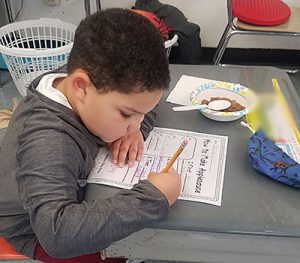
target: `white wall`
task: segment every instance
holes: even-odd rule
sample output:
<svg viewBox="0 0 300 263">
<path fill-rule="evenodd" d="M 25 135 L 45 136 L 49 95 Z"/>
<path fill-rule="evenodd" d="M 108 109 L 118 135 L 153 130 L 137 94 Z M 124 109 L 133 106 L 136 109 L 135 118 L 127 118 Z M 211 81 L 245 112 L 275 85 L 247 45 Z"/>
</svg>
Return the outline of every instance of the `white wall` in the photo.
<svg viewBox="0 0 300 263">
<path fill-rule="evenodd" d="M 199 24 L 201 28 L 201 35 L 202 45 L 205 47 L 216 47 L 226 25 L 227 19 L 226 0 L 161 0 L 161 2 L 178 7 L 185 15 L 189 21 Z M 24 8 L 19 16 L 18 20 L 31 19 L 35 19 L 41 17 L 54 17 L 77 24 L 85 15 L 83 0 L 61 0 L 61 5 L 57 6 L 49 6 L 44 4 L 44 0 L 24 0 Z M 264 48 L 295 49 L 300 49 L 300 38 L 276 37 L 241 36 L 236 36 L 231 39 L 229 47 Z M 134 5 L 135 1 L 133 0 L 101 0 L 102 8 L 117 7 L 129 8 Z M 287 4 L 300 7 L 300 0 L 284 0 Z M 21 0 L 10 0 L 14 10 L 17 10 Z M 91 7 L 93 13 L 96 9 L 95 0 L 91 0 Z"/>
</svg>

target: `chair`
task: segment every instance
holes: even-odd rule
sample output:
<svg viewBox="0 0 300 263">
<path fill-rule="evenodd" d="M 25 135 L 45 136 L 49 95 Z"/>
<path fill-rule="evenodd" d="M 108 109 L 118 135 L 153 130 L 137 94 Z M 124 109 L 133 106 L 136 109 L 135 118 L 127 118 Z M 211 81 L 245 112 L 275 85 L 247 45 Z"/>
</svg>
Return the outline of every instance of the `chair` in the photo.
<svg viewBox="0 0 300 263">
<path fill-rule="evenodd" d="M 25 260 L 29 259 L 29 258 L 23 255 L 18 253 L 6 240 L 0 237 L 0 260 Z"/>
<path fill-rule="evenodd" d="M 260 3 L 260 5 L 256 7 L 257 9 L 255 13 L 259 14 L 261 10 L 258 9 L 266 4 L 272 6 L 272 2 L 278 3 L 279 0 L 262 0 L 258 1 L 248 0 L 227 0 L 228 22 L 226 27 L 220 40 L 218 45 L 217 50 L 214 56 L 214 65 L 222 65 L 220 62 L 231 37 L 238 34 L 245 35 L 259 35 L 263 36 L 268 35 L 274 36 L 299 37 L 300 35 L 300 8 L 296 7 L 290 7 L 290 17 L 286 17 L 288 20 L 284 23 L 271 26 L 270 23 L 268 26 L 258 25 L 243 22 L 235 16 L 236 12 L 234 11 L 242 7 L 238 5 L 251 4 L 256 3 Z M 255 24 L 264 24 L 262 20 L 262 21 Z M 299 70 L 295 70 L 296 73 Z M 286 5 L 282 3 L 282 1 L 281 4 Z"/>
</svg>

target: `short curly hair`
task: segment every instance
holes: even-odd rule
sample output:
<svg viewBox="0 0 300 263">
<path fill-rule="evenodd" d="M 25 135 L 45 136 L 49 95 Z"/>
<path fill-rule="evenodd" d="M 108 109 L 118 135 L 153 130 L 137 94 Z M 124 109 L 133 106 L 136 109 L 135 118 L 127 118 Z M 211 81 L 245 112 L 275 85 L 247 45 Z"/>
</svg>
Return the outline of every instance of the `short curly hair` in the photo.
<svg viewBox="0 0 300 263">
<path fill-rule="evenodd" d="M 117 8 L 113 8 L 99 11 L 81 21 L 81 22 L 76 30 L 74 44 L 70 54 L 67 67 L 69 74 L 80 68 L 86 71 L 94 85 L 100 92 L 115 91 L 122 93 L 128 93 L 140 91 L 146 91 L 163 90 L 168 88 L 170 81 L 169 67 L 167 55 L 163 43 L 163 39 L 158 29 L 146 18 L 129 10 Z"/>
</svg>

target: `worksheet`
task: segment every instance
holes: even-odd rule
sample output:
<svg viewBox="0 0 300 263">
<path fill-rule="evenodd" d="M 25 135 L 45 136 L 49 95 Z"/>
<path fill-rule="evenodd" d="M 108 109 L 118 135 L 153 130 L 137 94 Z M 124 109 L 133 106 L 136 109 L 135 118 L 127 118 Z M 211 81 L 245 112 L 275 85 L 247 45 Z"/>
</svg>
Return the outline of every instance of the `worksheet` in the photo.
<svg viewBox="0 0 300 263">
<path fill-rule="evenodd" d="M 96 183 L 129 189 L 140 180 L 147 179 L 149 172 L 161 172 L 177 150 L 183 140 L 187 138 L 189 142 L 173 166 L 181 175 L 182 185 L 181 194 L 179 199 L 201 202 L 221 206 L 222 192 L 223 187 L 228 138 L 224 136 L 213 135 L 181 130 L 161 128 L 154 128 L 145 142 L 143 158 L 138 162 L 136 161 L 134 166 L 130 168 L 127 166 L 120 168 L 112 162 L 112 157 L 110 151 L 104 147 L 100 148 L 97 158 L 95 160 L 95 165 L 90 174 L 88 179 L 88 183 Z"/>
</svg>

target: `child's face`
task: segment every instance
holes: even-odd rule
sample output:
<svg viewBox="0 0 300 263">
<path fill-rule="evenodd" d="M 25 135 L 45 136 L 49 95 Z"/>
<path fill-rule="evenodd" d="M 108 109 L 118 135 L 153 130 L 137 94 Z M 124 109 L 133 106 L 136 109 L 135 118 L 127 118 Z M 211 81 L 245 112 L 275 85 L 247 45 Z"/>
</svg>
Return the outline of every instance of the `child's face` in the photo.
<svg viewBox="0 0 300 263">
<path fill-rule="evenodd" d="M 112 91 L 105 93 L 100 93 L 95 89 L 90 89 L 87 93 L 82 106 L 78 113 L 79 113 L 80 117 L 88 129 L 95 135 L 99 137 L 104 141 L 108 143 L 116 140 L 140 129 L 140 125 L 144 118 L 145 114 L 152 110 L 159 101 L 163 92 L 160 90 L 150 92 L 146 91 L 142 92 L 127 94 L 120 93 L 116 91 Z"/>
</svg>

